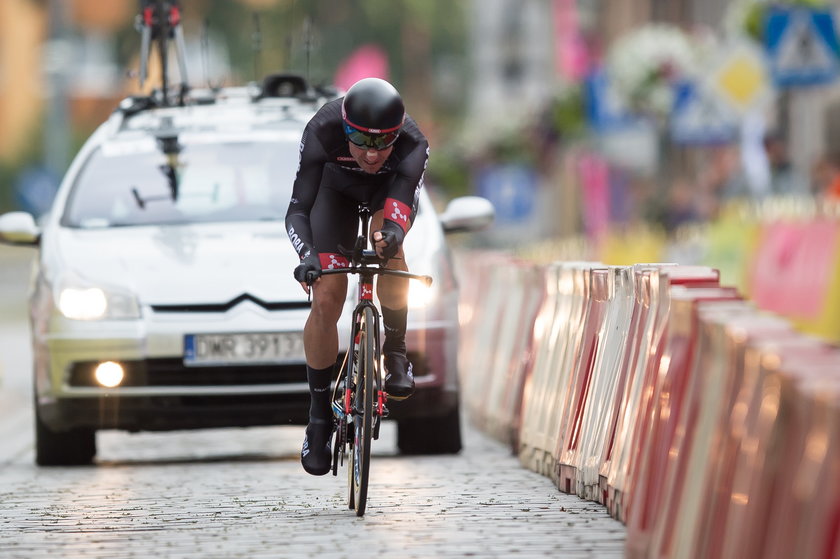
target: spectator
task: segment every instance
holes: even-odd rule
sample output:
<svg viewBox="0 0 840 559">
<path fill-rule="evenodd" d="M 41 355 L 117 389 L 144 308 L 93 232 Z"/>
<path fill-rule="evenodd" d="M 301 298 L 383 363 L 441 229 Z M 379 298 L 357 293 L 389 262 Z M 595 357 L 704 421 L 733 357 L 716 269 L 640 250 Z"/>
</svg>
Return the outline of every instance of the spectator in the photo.
<svg viewBox="0 0 840 559">
<path fill-rule="evenodd" d="M 701 221 L 703 216 L 701 214 L 697 198 L 697 187 L 686 177 L 679 177 L 673 184 L 669 190 L 667 200 L 667 205 L 665 209 L 664 224 L 666 231 L 673 232 L 681 226 L 689 223 Z"/>
<path fill-rule="evenodd" d="M 796 171 L 789 158 L 786 140 L 779 133 L 771 132 L 765 135 L 763 143 L 767 158 L 770 174 L 770 195 L 807 195 L 809 190 L 807 182 L 803 176 Z"/>
</svg>

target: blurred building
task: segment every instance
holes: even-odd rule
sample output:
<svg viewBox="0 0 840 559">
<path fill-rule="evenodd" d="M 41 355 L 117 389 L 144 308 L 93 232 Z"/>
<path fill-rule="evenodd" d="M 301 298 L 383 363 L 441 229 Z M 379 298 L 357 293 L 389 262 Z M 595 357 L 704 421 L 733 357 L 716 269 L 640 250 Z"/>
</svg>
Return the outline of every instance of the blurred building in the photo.
<svg viewBox="0 0 840 559">
<path fill-rule="evenodd" d="M 140 2 L 136 0 L 0 0 L 0 165 L 18 167 L 21 159 L 37 151 L 36 146 L 43 144 L 45 162 L 55 173 L 61 173 L 80 139 L 105 119 L 124 96 L 139 91 L 136 77 L 137 53 L 130 53 L 131 63 L 121 62 L 118 41 L 120 34 L 134 33 L 132 26 Z M 204 75 L 214 77 L 228 70 L 226 54 L 210 40 L 210 61 Z M 189 36 L 187 50 L 191 67 L 202 68 L 200 38 Z M 254 8 L 272 7 L 278 0 L 239 0 Z M 183 0 L 185 12 L 193 8 L 198 15 L 202 0 Z M 157 75 L 157 60 L 155 56 L 150 62 L 150 76 Z M 149 79 L 145 91 L 158 85 L 157 79 Z"/>
<path fill-rule="evenodd" d="M 515 123 L 517 119 L 529 116 L 551 96 L 555 83 L 551 72 L 552 62 L 553 31 L 548 2 L 541 0 L 473 0 L 470 9 L 472 74 L 470 101 L 471 127 L 480 134 L 488 126 L 503 126 Z"/>
<path fill-rule="evenodd" d="M 6 0 L 0 3 L 0 163 L 8 164 L 18 158 L 28 142 L 32 141 L 33 125 L 41 116 L 43 91 L 40 73 L 41 63 L 41 44 L 47 32 L 44 12 L 36 3 L 29 0 Z"/>
<path fill-rule="evenodd" d="M 45 135 L 62 135 L 66 130 L 44 130 L 45 127 L 56 126 L 68 128 L 74 124 L 82 126 L 101 121 L 113 108 L 123 91 L 124 78 L 115 60 L 114 32 L 131 20 L 137 3 L 132 0 L 111 0 L 104 2 L 93 0 L 3 0 L 0 4 L 0 161 L 11 166 Z"/>
</svg>

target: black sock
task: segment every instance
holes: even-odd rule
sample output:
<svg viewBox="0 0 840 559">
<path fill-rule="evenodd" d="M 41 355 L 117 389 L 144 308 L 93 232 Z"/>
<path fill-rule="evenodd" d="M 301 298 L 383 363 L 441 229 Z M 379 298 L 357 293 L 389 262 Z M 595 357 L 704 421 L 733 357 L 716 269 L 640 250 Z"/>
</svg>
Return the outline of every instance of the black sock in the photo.
<svg viewBox="0 0 840 559">
<path fill-rule="evenodd" d="M 382 350 L 384 354 L 397 352 L 405 354 L 406 350 L 405 339 L 408 309 L 407 306 L 396 310 L 382 306 L 382 313 L 385 335 L 385 339 Z"/>
<path fill-rule="evenodd" d="M 330 419 L 332 416 L 330 400 L 332 395 L 330 387 L 333 371 L 333 367 L 331 366 L 325 369 L 315 369 L 307 365 L 307 378 L 311 396 L 309 416 L 320 419 Z"/>
</svg>

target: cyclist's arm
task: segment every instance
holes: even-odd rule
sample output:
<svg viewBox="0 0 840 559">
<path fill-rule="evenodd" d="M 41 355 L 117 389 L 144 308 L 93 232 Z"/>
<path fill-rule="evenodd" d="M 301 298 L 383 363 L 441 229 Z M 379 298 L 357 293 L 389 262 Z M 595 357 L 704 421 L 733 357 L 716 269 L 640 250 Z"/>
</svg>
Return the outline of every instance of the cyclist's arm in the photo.
<svg viewBox="0 0 840 559">
<path fill-rule="evenodd" d="M 313 238 L 310 220 L 310 212 L 314 204 L 320 186 L 324 165 L 326 161 L 326 154 L 315 134 L 312 133 L 308 125 L 302 137 L 300 148 L 300 162 L 294 183 L 290 202 L 285 219 L 285 223 L 288 235 L 301 260 L 313 250 Z"/>
<path fill-rule="evenodd" d="M 389 227 L 389 222 L 398 226 L 404 236 L 410 226 L 410 219 L 412 211 L 416 206 L 416 201 L 423 184 L 424 175 L 429 155 L 429 144 L 424 138 L 415 147 L 400 163 L 396 170 L 396 175 L 390 186 L 386 199 L 384 217 L 384 228 Z"/>
</svg>

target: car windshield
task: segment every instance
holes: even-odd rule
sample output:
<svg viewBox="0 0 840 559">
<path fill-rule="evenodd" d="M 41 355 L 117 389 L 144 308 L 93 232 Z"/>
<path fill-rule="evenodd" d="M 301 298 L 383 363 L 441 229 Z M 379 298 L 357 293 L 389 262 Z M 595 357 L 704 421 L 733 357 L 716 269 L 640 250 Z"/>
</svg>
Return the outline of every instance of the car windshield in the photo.
<svg viewBox="0 0 840 559">
<path fill-rule="evenodd" d="M 298 161 L 297 143 L 290 139 L 267 141 L 193 141 L 179 139 L 181 150 L 174 166 L 167 165 L 167 157 L 151 142 L 114 142 L 98 148 L 89 158 L 74 184 L 61 223 L 69 227 L 92 228 L 119 226 L 255 220 L 284 220 Z M 177 198 L 173 197 L 173 184 L 177 185 Z"/>
</svg>

